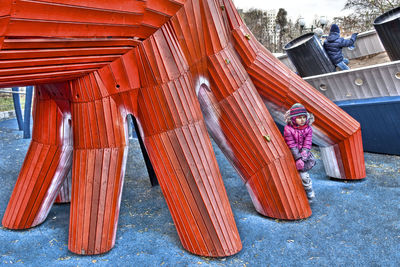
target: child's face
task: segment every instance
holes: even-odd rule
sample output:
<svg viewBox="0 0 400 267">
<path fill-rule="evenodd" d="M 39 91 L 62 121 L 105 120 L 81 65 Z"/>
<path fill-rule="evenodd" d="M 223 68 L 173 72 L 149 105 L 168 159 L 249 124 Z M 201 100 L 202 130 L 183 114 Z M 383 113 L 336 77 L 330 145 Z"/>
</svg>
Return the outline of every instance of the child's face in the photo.
<svg viewBox="0 0 400 267">
<path fill-rule="evenodd" d="M 301 126 L 305 125 L 307 119 L 305 115 L 300 115 L 302 116 L 297 116 L 295 119 L 297 125 Z"/>
</svg>

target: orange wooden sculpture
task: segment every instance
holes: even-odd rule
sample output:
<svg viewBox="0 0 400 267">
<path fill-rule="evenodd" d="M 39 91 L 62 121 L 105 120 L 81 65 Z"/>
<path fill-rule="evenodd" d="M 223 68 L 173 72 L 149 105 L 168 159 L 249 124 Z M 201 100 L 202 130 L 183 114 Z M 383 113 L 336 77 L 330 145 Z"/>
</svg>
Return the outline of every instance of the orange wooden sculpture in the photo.
<svg viewBox="0 0 400 267">
<path fill-rule="evenodd" d="M 327 173 L 333 177 L 345 179 L 362 179 L 365 175 L 360 127 L 358 123 L 284 66 L 256 41 L 240 19 L 230 0 L 149 0 L 145 1 L 123 0 L 117 2 L 100 0 L 3 0 L 0 5 L 0 87 L 36 84 L 33 138 L 2 222 L 5 228 L 24 229 L 43 223 L 72 165 L 72 188 L 69 239 L 69 249 L 76 254 L 99 254 L 110 250 L 114 246 L 127 152 L 127 115 L 132 114 L 137 119 L 145 145 L 184 248 L 193 253 L 206 256 L 227 256 L 238 252 L 242 248 L 239 236 L 206 128 L 243 178 L 257 211 L 266 216 L 283 219 L 298 219 L 310 216 L 311 211 L 292 157 L 265 104 L 277 115 L 298 101 L 316 115 L 316 142 L 320 144 Z"/>
</svg>

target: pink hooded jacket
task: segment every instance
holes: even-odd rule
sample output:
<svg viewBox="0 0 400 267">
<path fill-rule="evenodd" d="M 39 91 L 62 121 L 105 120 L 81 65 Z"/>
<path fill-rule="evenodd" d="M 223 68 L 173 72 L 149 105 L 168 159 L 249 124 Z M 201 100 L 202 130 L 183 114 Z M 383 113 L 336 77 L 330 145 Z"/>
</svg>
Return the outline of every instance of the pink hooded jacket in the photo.
<svg viewBox="0 0 400 267">
<path fill-rule="evenodd" d="M 297 169 L 304 172 L 310 170 L 316 163 L 315 159 L 310 151 L 312 147 L 312 139 L 313 131 L 311 125 L 314 120 L 313 114 L 307 112 L 307 121 L 304 126 L 300 126 L 294 125 L 294 119 L 290 117 L 290 110 L 285 113 L 285 120 L 287 124 L 284 128 L 284 139 L 286 143 L 290 149 L 295 160 Z"/>
<path fill-rule="evenodd" d="M 285 141 L 290 149 L 294 148 L 298 148 L 299 152 L 303 148 L 308 148 L 306 149 L 310 150 L 312 146 L 312 128 L 308 125 L 303 129 L 297 129 L 293 127 L 294 126 L 287 124 L 284 128 L 284 137 Z"/>
</svg>

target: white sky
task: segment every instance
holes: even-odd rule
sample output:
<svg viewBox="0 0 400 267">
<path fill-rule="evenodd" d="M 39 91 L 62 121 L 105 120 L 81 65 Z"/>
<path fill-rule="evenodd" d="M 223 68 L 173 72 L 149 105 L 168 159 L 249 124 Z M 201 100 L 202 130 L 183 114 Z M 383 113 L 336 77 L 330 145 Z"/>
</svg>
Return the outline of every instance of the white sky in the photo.
<svg viewBox="0 0 400 267">
<path fill-rule="evenodd" d="M 311 25 L 312 21 L 316 15 L 321 16 L 326 16 L 331 23 L 334 16 L 339 16 L 346 15 L 350 13 L 348 10 L 342 11 L 345 4 L 346 0 L 233 0 L 233 1 L 237 8 L 241 8 L 245 10 L 252 8 L 256 8 L 265 10 L 274 9 L 277 11 L 281 8 L 284 8 L 288 13 L 288 18 L 291 18 L 294 23 L 299 16 L 303 17 L 306 21 L 306 27 Z"/>
</svg>

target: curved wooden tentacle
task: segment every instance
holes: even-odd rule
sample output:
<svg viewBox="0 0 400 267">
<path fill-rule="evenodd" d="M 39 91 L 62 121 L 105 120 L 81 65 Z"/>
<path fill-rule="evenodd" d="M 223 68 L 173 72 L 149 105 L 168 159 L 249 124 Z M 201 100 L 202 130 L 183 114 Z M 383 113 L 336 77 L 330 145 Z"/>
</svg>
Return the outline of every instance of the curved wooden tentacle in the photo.
<svg viewBox="0 0 400 267">
<path fill-rule="evenodd" d="M 138 96 L 138 117 L 144 137 L 144 141 L 157 176 L 160 185 L 184 248 L 195 254 L 206 256 L 221 257 L 236 254 L 242 247 L 240 239 L 222 180 L 200 108 L 195 92 L 191 74 L 188 70 L 188 66 L 174 34 L 169 27 L 164 27 L 153 36 L 144 42 L 140 50 L 141 74 L 142 87 Z"/>
<path fill-rule="evenodd" d="M 238 170 L 246 185 L 257 211 L 266 216 L 282 219 L 297 219 L 306 218 L 312 214 L 292 156 L 273 120 L 262 101 L 232 48 L 227 48 L 210 57 L 209 71 L 211 78 L 211 92 L 204 90 L 198 97 L 209 98 L 210 105 L 202 109 L 209 115 L 205 116 L 208 127 L 213 137 L 225 152 L 225 154 Z M 223 135 L 224 140 L 216 137 Z"/>
<path fill-rule="evenodd" d="M 196 89 L 206 121 L 208 128 L 214 139 L 245 181 L 257 211 L 267 216 L 285 219 L 298 219 L 310 216 L 311 212 L 291 156 L 276 126 L 262 102 L 246 72 L 231 46 L 229 33 L 219 5 L 214 1 L 195 1 L 187 3 L 171 22 L 173 28 L 179 38 L 180 46 L 185 54 L 196 82 Z M 274 140 L 269 143 L 263 138 L 268 135 Z M 189 23 L 194 23 L 196 27 L 188 27 Z"/>
<path fill-rule="evenodd" d="M 243 62 L 246 69 L 258 91 L 274 114 L 283 118 L 283 112 L 296 102 L 300 102 L 311 112 L 315 115 L 316 119 L 314 125 L 314 141 L 320 146 L 324 165 L 328 175 L 335 178 L 348 179 L 361 179 L 366 177 L 361 135 L 360 124 L 323 95 L 290 70 L 259 43 L 242 21 L 230 0 L 224 0 L 229 23 L 232 33 L 235 48 Z M 276 121 L 283 121 L 278 116 Z"/>
</svg>

